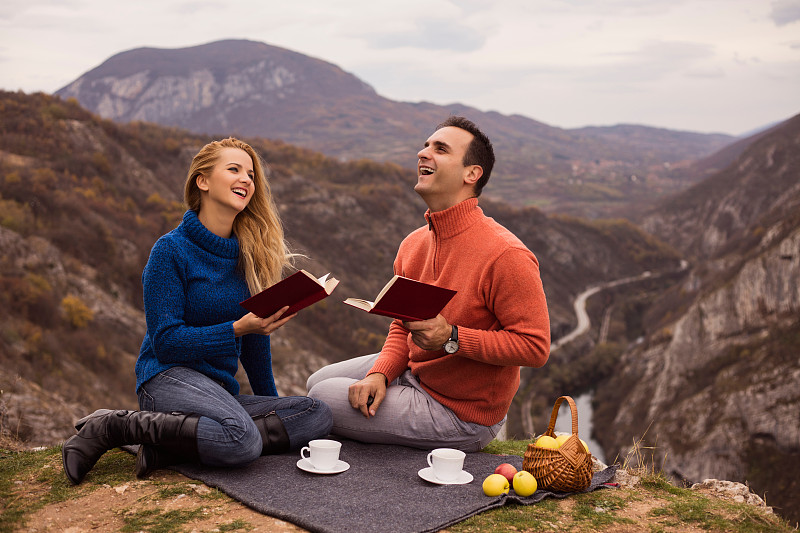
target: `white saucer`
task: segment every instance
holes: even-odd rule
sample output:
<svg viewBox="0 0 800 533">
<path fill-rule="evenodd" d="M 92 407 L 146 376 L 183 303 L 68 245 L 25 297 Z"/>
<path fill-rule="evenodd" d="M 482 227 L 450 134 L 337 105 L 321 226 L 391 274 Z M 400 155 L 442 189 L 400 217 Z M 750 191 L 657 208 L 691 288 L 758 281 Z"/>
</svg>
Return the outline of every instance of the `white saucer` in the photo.
<svg viewBox="0 0 800 533">
<path fill-rule="evenodd" d="M 344 461 L 338 460 L 332 469 L 324 470 L 317 469 L 308 459 L 304 458 L 297 461 L 297 467 L 307 472 L 318 474 L 337 474 L 345 471 L 350 468 L 350 465 Z"/>
<path fill-rule="evenodd" d="M 460 474 L 456 479 L 448 481 L 444 481 L 437 478 L 434 474 L 432 466 L 419 470 L 418 475 L 423 479 L 429 482 L 433 483 L 446 485 L 453 484 L 464 484 L 469 483 L 473 480 L 473 476 L 466 471 L 462 470 Z"/>
</svg>

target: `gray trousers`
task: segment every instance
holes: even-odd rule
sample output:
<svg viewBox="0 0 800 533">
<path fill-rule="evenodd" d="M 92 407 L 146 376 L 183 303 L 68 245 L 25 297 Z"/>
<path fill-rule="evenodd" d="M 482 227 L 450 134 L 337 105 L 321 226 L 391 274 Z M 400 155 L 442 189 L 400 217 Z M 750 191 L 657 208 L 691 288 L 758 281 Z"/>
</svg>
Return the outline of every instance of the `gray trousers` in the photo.
<svg viewBox="0 0 800 533">
<path fill-rule="evenodd" d="M 379 354 L 373 354 L 355 358 L 326 366 L 311 375 L 307 382 L 308 396 L 324 402 L 331 408 L 333 415 L 333 434 L 367 443 L 396 444 L 425 449 L 448 447 L 470 452 L 480 450 L 493 440 L 505 422 L 505 418 L 494 426 L 485 426 L 460 420 L 453 411 L 439 403 L 424 390 L 410 370 L 389 384 L 385 397 L 376 414 L 368 419 L 350 405 L 348 398 L 348 389 L 350 385 L 364 378 L 373 365 Z"/>
</svg>

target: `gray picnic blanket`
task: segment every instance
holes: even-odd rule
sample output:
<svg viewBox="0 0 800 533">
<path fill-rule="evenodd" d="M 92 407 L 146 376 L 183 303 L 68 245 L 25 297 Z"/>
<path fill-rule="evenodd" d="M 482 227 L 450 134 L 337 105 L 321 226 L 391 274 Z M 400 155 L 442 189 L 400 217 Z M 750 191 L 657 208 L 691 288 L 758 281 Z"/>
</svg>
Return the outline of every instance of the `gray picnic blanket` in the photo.
<svg viewBox="0 0 800 533">
<path fill-rule="evenodd" d="M 299 453 L 291 453 L 261 457 L 246 467 L 231 469 L 188 464 L 171 467 L 176 471 L 218 489 L 256 511 L 293 523 L 312 532 L 329 533 L 356 532 L 372 533 L 376 531 L 401 533 L 434 532 L 487 510 L 510 504 L 529 505 L 548 497 L 563 498 L 571 494 L 539 490 L 529 497 L 520 497 L 512 492 L 496 497 L 487 497 L 482 491 L 482 482 L 499 464 L 507 462 L 521 470 L 523 458 L 518 456 L 468 453 L 463 468 L 473 476 L 473 482 L 461 485 L 440 485 L 423 480 L 417 473 L 427 466 L 427 451 L 392 445 L 366 444 L 334 437 L 343 443 L 340 458 L 351 466 L 345 472 L 330 475 L 309 473 L 298 468 Z M 612 479 L 617 468 L 616 464 L 594 475 L 592 483 L 584 492 L 596 490 Z"/>
</svg>

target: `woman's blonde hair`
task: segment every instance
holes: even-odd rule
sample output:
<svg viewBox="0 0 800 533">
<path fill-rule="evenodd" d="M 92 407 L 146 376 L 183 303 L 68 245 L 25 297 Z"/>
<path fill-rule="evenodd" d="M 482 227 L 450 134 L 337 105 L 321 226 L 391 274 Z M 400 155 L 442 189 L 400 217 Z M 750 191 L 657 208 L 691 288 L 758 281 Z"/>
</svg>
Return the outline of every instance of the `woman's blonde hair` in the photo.
<svg viewBox="0 0 800 533">
<path fill-rule="evenodd" d="M 240 140 L 232 137 L 207 144 L 193 158 L 186 180 L 184 196 L 185 203 L 189 209 L 199 212 L 201 205 L 201 192 L 197 185 L 197 176 L 209 174 L 220 157 L 220 153 L 223 148 L 237 148 L 243 150 L 252 158 L 254 193 L 246 208 L 235 217 L 232 230 L 239 242 L 239 267 L 245 278 L 251 294 L 255 294 L 280 280 L 284 268 L 291 266 L 292 256 L 285 241 L 283 228 L 265 174 L 262 160 L 251 146 Z"/>
</svg>

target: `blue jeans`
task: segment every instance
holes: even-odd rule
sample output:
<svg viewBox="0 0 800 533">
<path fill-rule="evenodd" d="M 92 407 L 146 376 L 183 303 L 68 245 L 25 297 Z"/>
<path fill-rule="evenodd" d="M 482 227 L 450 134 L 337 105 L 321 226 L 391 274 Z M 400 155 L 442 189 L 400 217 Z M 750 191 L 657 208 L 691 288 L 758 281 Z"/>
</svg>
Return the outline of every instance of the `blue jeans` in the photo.
<svg viewBox="0 0 800 533">
<path fill-rule="evenodd" d="M 142 410 L 165 412 L 177 411 L 200 415 L 197 432 L 197 446 L 201 464 L 213 466 L 242 466 L 261 456 L 262 438 L 252 418 L 275 411 L 286 428 L 292 450 L 299 449 L 311 440 L 329 435 L 332 425 L 332 416 L 329 407 L 323 402 L 302 396 L 274 397 L 247 395 L 233 396 L 219 384 L 200 372 L 184 367 L 173 367 L 156 375 L 141 386 L 138 393 L 139 405 Z"/>
</svg>

